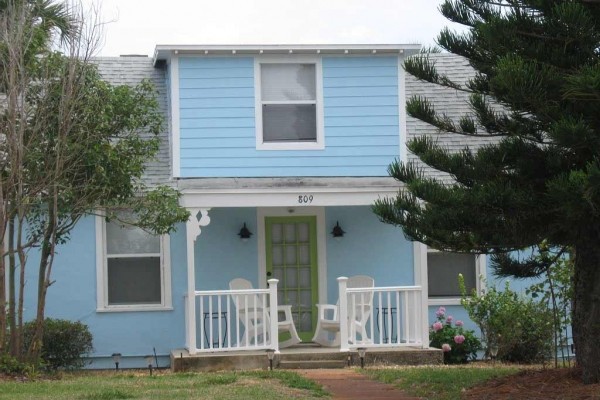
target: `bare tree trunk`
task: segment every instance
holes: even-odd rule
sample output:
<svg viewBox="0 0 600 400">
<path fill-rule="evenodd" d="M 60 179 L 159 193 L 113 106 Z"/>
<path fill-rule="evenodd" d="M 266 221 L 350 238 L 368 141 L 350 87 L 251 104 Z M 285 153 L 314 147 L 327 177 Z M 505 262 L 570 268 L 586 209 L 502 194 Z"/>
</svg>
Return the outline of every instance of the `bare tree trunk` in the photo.
<svg viewBox="0 0 600 400">
<path fill-rule="evenodd" d="M 598 335 L 600 331 L 600 249 L 598 245 L 600 238 L 599 234 L 590 234 L 576 247 L 574 283 L 573 330 L 577 365 L 582 367 L 584 384 L 600 383 L 600 347 L 598 343 Z"/>
<path fill-rule="evenodd" d="M 8 234 L 9 252 L 9 315 L 8 315 L 10 327 L 10 338 L 9 347 L 11 355 L 18 357 L 20 356 L 20 349 L 18 341 L 18 334 L 16 326 L 16 279 L 15 272 L 16 274 L 15 245 L 14 239 L 15 233 L 15 222 L 13 218 L 9 222 Z"/>
<path fill-rule="evenodd" d="M 37 307 L 34 331 L 27 355 L 28 359 L 33 362 L 37 361 L 40 354 L 42 344 L 45 312 L 46 293 L 50 283 L 47 277 L 48 262 L 50 261 L 53 250 L 52 242 L 55 228 L 54 210 L 49 211 L 49 216 L 42 243 L 40 260 L 38 274 Z"/>
<path fill-rule="evenodd" d="M 7 326 L 6 293 L 6 274 L 5 257 L 1 255 L 0 260 L 0 354 L 3 354 L 5 351 L 4 347 L 6 342 Z M 4 240 L 0 241 L 0 246 L 4 247 Z M 0 255 L 4 253 L 3 251 L 0 251 Z"/>
</svg>

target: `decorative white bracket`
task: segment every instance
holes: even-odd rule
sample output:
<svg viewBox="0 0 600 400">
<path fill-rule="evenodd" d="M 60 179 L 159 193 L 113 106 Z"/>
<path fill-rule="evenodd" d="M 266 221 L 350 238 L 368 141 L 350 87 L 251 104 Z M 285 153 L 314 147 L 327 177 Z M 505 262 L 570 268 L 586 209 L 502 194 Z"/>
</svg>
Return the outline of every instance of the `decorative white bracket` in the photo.
<svg viewBox="0 0 600 400">
<path fill-rule="evenodd" d="M 201 233 L 201 227 L 209 225 L 211 220 L 208 214 L 210 208 L 190 208 L 190 215 L 189 219 L 187 223 L 187 228 L 188 236 L 189 234 L 194 242 L 195 242 Z M 200 218 L 197 217 L 200 216 Z"/>
</svg>

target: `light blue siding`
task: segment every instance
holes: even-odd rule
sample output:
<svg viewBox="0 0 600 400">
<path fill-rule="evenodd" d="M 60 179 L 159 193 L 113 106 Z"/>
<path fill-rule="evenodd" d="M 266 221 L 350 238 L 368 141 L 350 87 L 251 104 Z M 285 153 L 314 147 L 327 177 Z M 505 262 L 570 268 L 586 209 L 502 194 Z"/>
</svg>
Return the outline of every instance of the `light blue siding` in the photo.
<svg viewBox="0 0 600 400">
<path fill-rule="evenodd" d="M 282 151 L 256 150 L 254 59 L 250 57 L 183 57 L 179 59 L 180 145 L 181 177 L 346 176 L 386 176 L 389 163 L 399 156 L 399 135 L 398 66 L 396 57 L 323 57 L 323 102 L 325 150 Z"/>
<path fill-rule="evenodd" d="M 350 207 L 332 207 L 326 208 L 326 226 L 329 232 L 338 221 L 346 233 L 342 239 L 338 240 L 327 234 L 327 276 L 328 300 L 332 305 L 337 302 L 339 292 L 337 278 L 341 276 L 366 275 L 373 277 L 376 286 L 398 286 L 414 284 L 414 268 L 413 243 L 405 239 L 401 229 L 380 222 L 368 206 L 354 206 Z"/>
<path fill-rule="evenodd" d="M 52 272 L 52 279 L 56 282 L 48 289 L 46 312 L 47 317 L 78 320 L 88 325 L 93 335 L 94 356 L 95 360 L 91 367 L 114 367 L 110 358 L 111 353 L 119 352 L 126 356 L 121 365 L 125 368 L 143 368 L 145 365 L 142 357 L 153 352 L 154 347 L 159 357 L 159 365 L 165 367 L 169 362 L 167 356 L 172 349 L 183 347 L 185 341 L 183 295 L 186 285 L 185 225 L 179 225 L 177 232 L 171 235 L 171 264 L 173 310 L 161 311 L 127 312 L 96 312 L 96 258 L 95 217 L 87 217 L 79 222 L 72 233 L 69 242 L 57 248 L 57 255 Z M 25 315 L 26 320 L 33 319 L 35 315 L 37 271 L 35 262 L 39 260 L 39 252 L 30 252 L 27 267 L 27 281 Z"/>
</svg>

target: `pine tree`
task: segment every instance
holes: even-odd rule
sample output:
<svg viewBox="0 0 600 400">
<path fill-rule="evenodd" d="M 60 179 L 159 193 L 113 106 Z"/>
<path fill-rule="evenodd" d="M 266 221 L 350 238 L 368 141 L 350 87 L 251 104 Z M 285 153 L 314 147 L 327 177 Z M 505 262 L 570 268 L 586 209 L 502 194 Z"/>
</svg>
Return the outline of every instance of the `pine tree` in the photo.
<svg viewBox="0 0 600 400">
<path fill-rule="evenodd" d="M 573 331 L 577 361 L 582 368 L 584 383 L 600 383 L 600 346 L 597 339 L 600 332 L 600 0 L 447 0 L 439 7 L 445 18 L 468 27 L 464 33 L 457 33 L 445 28 L 438 37 L 438 44 L 447 51 L 465 57 L 477 74 L 466 82 L 455 82 L 436 70 L 434 61 L 424 54 L 408 59 L 404 65 L 406 71 L 421 80 L 468 93 L 471 112 L 456 121 L 448 117 L 427 98 L 416 96 L 409 99 L 406 106 L 408 114 L 431 125 L 433 130 L 459 135 L 468 143 L 470 137 L 496 137 L 497 141 L 477 149 L 466 147 L 458 153 L 439 145 L 431 135 L 414 139 L 408 143 L 408 148 L 426 164 L 452 176 L 451 184 L 428 177 L 416 163 L 396 162 L 389 167 L 390 174 L 403 183 L 404 190 L 395 198 L 378 201 L 373 208 L 382 221 L 402 227 L 407 237 L 441 250 L 491 254 L 498 274 L 522 277 L 538 276 L 549 266 L 531 259 L 513 259 L 513 251 L 536 246 L 544 241 L 557 249 L 572 248 L 575 259 L 574 286 Z"/>
</svg>

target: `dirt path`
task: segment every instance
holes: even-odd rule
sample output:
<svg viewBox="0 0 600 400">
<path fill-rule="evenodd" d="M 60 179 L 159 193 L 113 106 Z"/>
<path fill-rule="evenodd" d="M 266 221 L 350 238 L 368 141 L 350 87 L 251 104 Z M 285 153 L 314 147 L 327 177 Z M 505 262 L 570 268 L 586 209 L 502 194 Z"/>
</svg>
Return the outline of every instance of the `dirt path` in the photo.
<svg viewBox="0 0 600 400">
<path fill-rule="evenodd" d="M 313 370 L 302 370 L 298 371 L 301 375 L 318 383 L 323 385 L 324 389 L 331 393 L 333 399 L 351 399 L 356 400 L 361 399 L 376 400 L 385 399 L 408 400 L 422 400 L 417 397 L 410 397 L 398 389 L 390 385 L 371 380 L 365 376 L 352 370 L 344 369 L 332 369 L 328 370 L 322 369 L 315 369 Z"/>
</svg>

